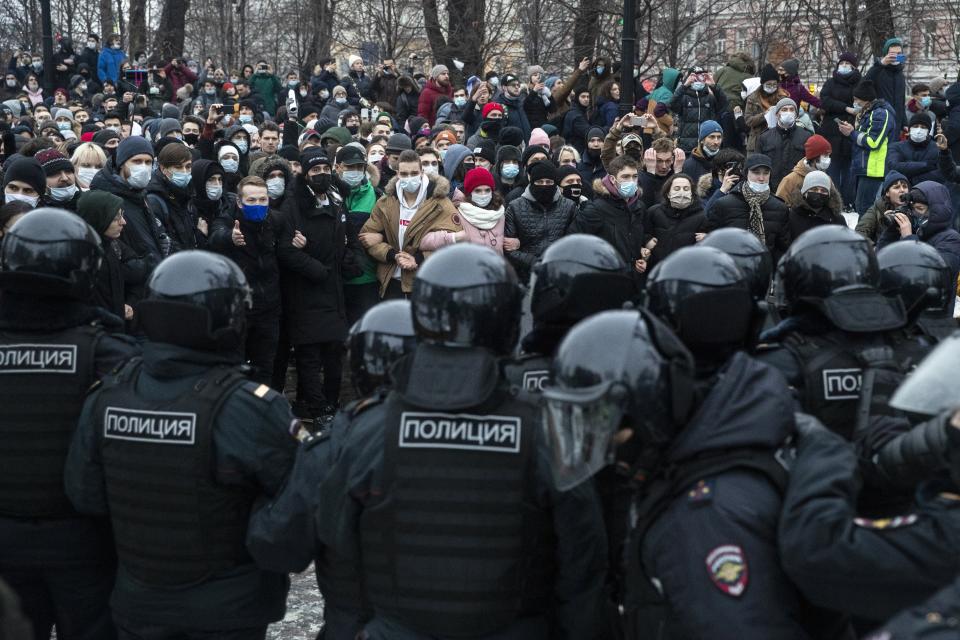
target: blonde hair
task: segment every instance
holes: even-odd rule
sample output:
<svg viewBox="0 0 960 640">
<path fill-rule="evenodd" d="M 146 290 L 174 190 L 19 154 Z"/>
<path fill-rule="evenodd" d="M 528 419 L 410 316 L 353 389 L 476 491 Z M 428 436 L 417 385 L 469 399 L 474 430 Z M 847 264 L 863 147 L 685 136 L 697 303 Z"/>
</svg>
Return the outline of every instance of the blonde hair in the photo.
<svg viewBox="0 0 960 640">
<path fill-rule="evenodd" d="M 102 167 L 106 165 L 107 159 L 105 152 L 99 145 L 91 142 L 84 142 L 77 147 L 70 159 L 71 163 L 77 168 L 84 162 L 97 164 Z"/>
</svg>

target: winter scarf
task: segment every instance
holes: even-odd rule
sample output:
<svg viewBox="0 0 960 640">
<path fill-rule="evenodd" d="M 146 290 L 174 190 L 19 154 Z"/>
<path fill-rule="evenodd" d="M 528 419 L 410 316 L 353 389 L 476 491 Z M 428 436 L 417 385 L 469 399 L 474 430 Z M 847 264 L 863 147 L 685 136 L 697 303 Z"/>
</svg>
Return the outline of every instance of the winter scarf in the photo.
<svg viewBox="0 0 960 640">
<path fill-rule="evenodd" d="M 603 185 L 611 195 L 625 201 L 628 206 L 631 205 L 640 198 L 641 193 L 639 187 L 633 196 L 628 199 L 624 198 L 620 193 L 617 185 L 612 176 L 608 175 L 601 180 Z"/>
<path fill-rule="evenodd" d="M 505 211 L 502 206 L 495 210 L 485 209 L 465 201 L 459 204 L 459 212 L 469 223 L 478 229 L 483 230 L 488 230 L 494 228 L 503 216 Z"/>
<path fill-rule="evenodd" d="M 762 209 L 762 205 L 766 203 L 770 195 L 769 191 L 761 193 L 757 193 L 751 190 L 749 185 L 743 185 L 741 192 L 750 209 L 749 218 L 749 224 L 750 230 L 761 242 L 765 243 L 765 233 Z"/>
</svg>

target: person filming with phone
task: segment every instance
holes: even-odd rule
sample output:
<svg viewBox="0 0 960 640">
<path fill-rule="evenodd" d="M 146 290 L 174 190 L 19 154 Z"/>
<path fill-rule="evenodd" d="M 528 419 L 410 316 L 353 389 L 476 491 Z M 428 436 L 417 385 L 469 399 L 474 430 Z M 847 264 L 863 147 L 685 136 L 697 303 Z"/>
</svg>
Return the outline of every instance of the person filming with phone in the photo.
<svg viewBox="0 0 960 640">
<path fill-rule="evenodd" d="M 882 48 L 880 56 L 876 58 L 872 67 L 866 72 L 865 79 L 870 80 L 875 84 L 878 97 L 887 101 L 893 108 L 896 118 L 896 125 L 895 130 L 899 131 L 907 124 L 905 115 L 906 87 L 904 68 L 907 61 L 907 57 L 904 52 L 903 43 L 900 38 L 895 37 L 886 40 Z"/>
</svg>

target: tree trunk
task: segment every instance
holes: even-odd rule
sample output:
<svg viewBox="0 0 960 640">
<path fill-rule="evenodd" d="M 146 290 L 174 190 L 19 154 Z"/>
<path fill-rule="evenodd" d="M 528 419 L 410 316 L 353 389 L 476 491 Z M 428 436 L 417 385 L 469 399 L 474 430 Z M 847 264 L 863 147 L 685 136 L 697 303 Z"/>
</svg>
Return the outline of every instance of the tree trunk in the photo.
<svg viewBox="0 0 960 640">
<path fill-rule="evenodd" d="M 315 25 L 309 43 L 305 59 L 309 63 L 314 63 L 323 58 L 329 57 L 332 38 L 333 16 L 337 4 L 332 0 L 314 0 L 311 6 L 311 24 Z"/>
<path fill-rule="evenodd" d="M 189 0 L 166 0 L 164 3 L 159 25 L 153 47 L 153 55 L 164 61 L 180 56 L 183 52 L 185 33 L 185 20 L 189 5 Z"/>
<path fill-rule="evenodd" d="M 442 64 L 447 65 L 452 79 L 458 80 L 458 84 L 471 75 L 483 75 L 484 55 L 487 50 L 485 22 L 484 16 L 486 8 L 486 0 L 448 0 L 448 41 L 457 43 L 457 51 L 449 51 Z M 458 72 L 453 63 L 454 54 L 464 63 L 463 73 Z"/>
<path fill-rule="evenodd" d="M 593 61 L 595 50 L 595 42 L 599 27 L 599 21 L 601 4 L 595 0 L 579 0 L 577 11 L 574 21 L 573 30 L 573 64 L 577 66 L 582 58 L 586 57 Z"/>
<path fill-rule="evenodd" d="M 880 56 L 884 42 L 889 38 L 893 37 L 895 32 L 894 28 L 891 4 L 890 0 L 866 0 L 865 12 L 866 16 L 866 30 L 871 48 L 871 54 Z"/>
<path fill-rule="evenodd" d="M 130 3 L 128 35 L 128 51 L 131 57 L 138 51 L 142 51 L 146 49 L 146 4 L 145 0 L 131 0 Z"/>
</svg>

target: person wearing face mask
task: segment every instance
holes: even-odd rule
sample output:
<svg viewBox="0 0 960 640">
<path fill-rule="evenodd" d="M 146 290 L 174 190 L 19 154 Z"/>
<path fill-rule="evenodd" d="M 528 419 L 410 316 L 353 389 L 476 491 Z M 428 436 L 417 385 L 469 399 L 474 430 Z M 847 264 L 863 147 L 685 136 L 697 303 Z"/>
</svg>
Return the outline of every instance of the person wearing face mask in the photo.
<svg viewBox="0 0 960 640">
<path fill-rule="evenodd" d="M 884 214 L 892 217 L 892 222 L 886 225 L 877 242 L 878 250 L 889 244 L 902 240 L 919 240 L 932 246 L 943 258 L 951 272 L 950 282 L 956 282 L 960 268 L 960 235 L 951 225 L 953 211 L 949 192 L 945 186 L 937 182 L 928 181 L 918 184 L 909 191 L 910 212 L 898 211 L 889 211 Z"/>
<path fill-rule="evenodd" d="M 520 129 L 524 140 L 529 139 L 532 128 L 523 107 L 524 97 L 521 93 L 520 79 L 516 75 L 508 73 L 502 76 L 500 90 L 491 98 L 494 102 L 505 105 L 504 127 L 515 127 Z"/>
<path fill-rule="evenodd" d="M 669 108 L 677 117 L 678 146 L 688 155 L 697 146 L 699 129 L 702 123 L 709 120 L 719 121 L 720 114 L 728 110 L 728 101 L 723 91 L 715 85 L 711 74 L 699 66 L 693 66 L 685 81 L 677 87 Z"/>
<path fill-rule="evenodd" d="M 772 173 L 770 179 L 770 190 L 775 191 L 783 179 L 805 155 L 804 146 L 811 133 L 806 129 L 796 126 L 796 121 L 798 114 L 797 104 L 791 98 L 782 98 L 775 107 L 773 113 L 776 118 L 777 123 L 775 127 L 762 134 L 757 141 L 757 152 L 768 156 L 772 162 Z"/>
<path fill-rule="evenodd" d="M 611 61 L 603 57 L 598 57 L 590 67 L 588 75 L 588 89 L 591 95 L 591 99 L 594 104 L 598 101 L 602 90 L 606 83 L 614 77 Z"/>
<path fill-rule="evenodd" d="M 419 86 L 413 78 L 405 74 L 399 77 L 397 81 L 398 93 L 393 103 L 397 122 L 405 123 L 412 116 L 416 116 L 418 112 L 418 106 L 420 94 Z"/>
<path fill-rule="evenodd" d="M 0 102 L 6 101 L 11 99 L 15 99 L 20 93 L 20 84 L 15 72 L 11 70 L 6 72 L 3 85 L 0 88 Z"/>
<path fill-rule="evenodd" d="M 234 202 L 234 196 L 226 191 L 224 187 L 224 169 L 219 163 L 205 159 L 193 160 L 191 172 L 192 176 L 189 186 L 190 192 L 190 199 L 188 203 L 189 216 L 197 221 L 196 232 L 197 243 L 198 247 L 206 247 L 213 222 L 218 216 L 229 215 Z"/>
<path fill-rule="evenodd" d="M 363 147 L 358 143 L 350 143 L 339 150 L 336 157 L 336 171 L 349 190 L 344 202 L 346 211 L 347 233 L 354 238 L 358 238 L 360 231 L 369 219 L 371 211 L 383 192 L 375 186 L 379 175 L 376 168 L 367 164 Z M 369 309 L 380 301 L 376 264 L 365 252 L 360 257 L 361 274 L 344 282 L 344 294 L 348 324 L 352 325 Z"/>
<path fill-rule="evenodd" d="M 84 39 L 84 44 L 82 49 L 77 55 L 77 64 L 79 70 L 79 65 L 83 64 L 89 69 L 96 69 L 98 63 L 100 39 L 99 35 L 92 33 L 87 33 Z"/>
<path fill-rule="evenodd" d="M 592 184 L 594 180 L 602 178 L 607 173 L 604 167 L 602 156 L 602 152 L 605 136 L 602 128 L 594 127 L 588 131 L 583 153 L 580 161 L 577 166 L 584 184 Z"/>
<path fill-rule="evenodd" d="M 360 241 L 377 264 L 377 272 L 382 300 L 409 297 L 416 271 L 430 255 L 420 247 L 424 236 L 431 231 L 459 231 L 460 227 L 452 222 L 457 209 L 449 198 L 450 182 L 443 176 L 424 176 L 418 154 L 408 149 L 400 153 L 397 165 L 397 174 L 388 182 L 384 197 L 377 201 L 359 236 Z M 448 153 L 445 161 L 450 161 L 451 153 L 458 154 L 455 144 Z"/>
<path fill-rule="evenodd" d="M 788 234 L 788 207 L 783 201 L 771 193 L 770 182 L 772 163 L 769 157 L 761 154 L 749 154 L 744 163 L 744 174 L 728 194 L 715 201 L 707 211 L 707 220 L 711 229 L 734 227 L 748 230 L 767 245 L 775 264 L 788 248 L 791 240 Z"/>
<path fill-rule="evenodd" d="M 643 221 L 646 215 L 646 208 L 640 195 L 638 182 L 639 164 L 631 157 L 619 156 L 610 163 L 606 177 L 594 181 L 593 188 L 595 198 L 577 213 L 570 228 L 571 232 L 597 235 L 613 245 L 625 262 L 632 267 L 631 273 L 638 282 L 647 268 L 647 260 L 656 242 L 643 226 Z"/>
<path fill-rule="evenodd" d="M 109 80 L 115 87 L 119 80 L 121 64 L 128 58 L 122 49 L 121 39 L 118 34 L 113 34 L 108 39 L 107 47 L 100 51 L 96 67 L 99 80 L 103 83 Z"/>
<path fill-rule="evenodd" d="M 776 196 L 785 201 L 790 208 L 800 205 L 803 201 L 801 190 L 804 180 L 809 173 L 818 170 L 827 173 L 833 162 L 833 147 L 825 138 L 819 135 L 812 135 L 804 144 L 804 158 L 798 161 L 791 172 L 780 183 L 776 191 Z M 838 212 L 842 211 L 843 205 L 841 196 L 831 179 L 830 192 L 830 207 Z"/>
<path fill-rule="evenodd" d="M 854 108 L 859 110 L 855 126 L 842 121 L 838 126 L 839 132 L 850 140 L 853 146 L 851 173 L 857 180 L 855 207 L 858 214 L 862 215 L 873 202 L 884 177 L 889 147 L 897 131 L 895 111 L 885 99 L 879 97 L 873 82 L 869 80 L 862 80 L 853 91 Z"/>
<path fill-rule="evenodd" d="M 769 129 L 766 117 L 769 110 L 777 105 L 782 98 L 789 97 L 788 93 L 779 86 L 779 76 L 773 65 L 768 63 L 763 68 L 760 75 L 761 83 L 758 88 L 747 96 L 744 111 L 744 121 L 749 130 L 746 147 L 748 154 L 756 151 L 757 139 Z"/>
<path fill-rule="evenodd" d="M 710 172 L 712 165 L 712 161 L 719 151 L 723 142 L 723 129 L 717 121 L 707 120 L 700 125 L 697 145 L 684 162 L 682 170 L 695 184 L 704 173 Z"/>
<path fill-rule="evenodd" d="M 37 208 L 41 197 L 46 191 L 46 178 L 43 168 L 35 158 L 17 157 L 5 165 L 3 179 L 3 202 L 8 203 L 16 201 L 23 202 L 33 208 Z"/>
<path fill-rule="evenodd" d="M 912 115 L 910 119 L 907 139 L 890 145 L 886 163 L 886 171 L 896 171 L 906 176 L 912 184 L 918 184 L 928 180 L 943 183 L 944 179 L 938 168 L 938 163 L 940 154 L 930 128 L 930 119 L 926 113 L 917 113 Z"/>
<path fill-rule="evenodd" d="M 449 190 L 448 195 L 454 203 L 462 202 L 465 198 L 463 187 L 466 173 L 475 167 L 475 161 L 471 149 L 463 145 L 455 144 L 448 147 L 443 162 L 443 174 L 449 182 Z"/>
<path fill-rule="evenodd" d="M 927 116 L 930 122 L 930 131 L 936 130 L 937 120 L 937 116 L 931 108 L 933 105 L 933 99 L 930 86 L 922 83 L 912 85 L 910 99 L 907 101 L 905 114 L 908 119 L 912 119 L 913 115 L 918 114 L 923 114 Z"/>
<path fill-rule="evenodd" d="M 341 84 L 347 89 L 348 99 L 350 104 L 356 107 L 368 107 L 370 102 L 374 101 L 374 96 L 371 91 L 372 81 L 365 71 L 364 63 L 361 57 L 357 55 L 350 55 L 348 58 L 348 73 L 341 78 Z"/>
<path fill-rule="evenodd" d="M 398 69 L 393 59 L 384 59 L 375 74 L 369 89 L 371 97 L 377 102 L 384 102 L 391 105 L 395 104 L 398 94 Z"/>
<path fill-rule="evenodd" d="M 558 176 L 559 180 L 558 185 L 563 196 L 575 204 L 578 210 L 590 200 L 585 191 L 582 178 L 575 168 L 568 165 L 558 167 Z M 592 189 L 589 193 L 592 195 Z"/>
<path fill-rule="evenodd" d="M 502 145 L 497 151 L 496 163 L 493 172 L 497 191 L 502 197 L 506 197 L 517 185 L 520 179 L 521 169 L 520 163 L 522 155 L 520 150 L 516 147 L 508 145 Z"/>
<path fill-rule="evenodd" d="M 145 190 L 145 201 L 148 209 L 154 217 L 161 221 L 171 242 L 170 253 L 198 248 L 197 230 L 199 222 L 191 213 L 188 205 L 193 192 L 191 187 L 193 158 L 189 148 L 178 142 L 165 145 L 157 156 L 158 166 Z"/>
<path fill-rule="evenodd" d="M 864 77 L 874 83 L 878 98 L 885 100 L 891 107 L 895 115 L 894 130 L 899 132 L 906 124 L 905 105 L 907 91 L 904 68 L 906 61 L 902 38 L 893 37 L 886 40 L 883 45 L 879 56 L 875 58 L 874 63 L 866 73 Z"/>
<path fill-rule="evenodd" d="M 34 157 L 42 165 L 46 178 L 46 190 L 40 201 L 45 205 L 64 209 L 75 212 L 80 195 L 80 191 L 76 184 L 75 167 L 66 156 L 55 148 L 40 150 Z"/>
<path fill-rule="evenodd" d="M 240 159 L 241 155 L 239 150 L 233 142 L 222 141 L 217 148 L 216 155 L 217 161 L 222 167 L 224 171 L 224 190 L 229 193 L 236 193 L 236 187 L 243 176 L 240 169 Z"/>
<path fill-rule="evenodd" d="M 72 155 L 70 161 L 76 172 L 76 183 L 82 192 L 89 190 L 92 180 L 96 173 L 107 163 L 107 158 L 106 154 L 100 146 L 92 142 L 85 142 L 76 147 Z"/>
<path fill-rule="evenodd" d="M 790 58 L 782 62 L 778 67 L 778 72 L 780 79 L 780 87 L 788 92 L 790 98 L 798 105 L 805 102 L 814 107 L 821 108 L 821 102 L 817 97 L 811 94 L 799 76 L 800 63 L 798 59 L 794 58 Z"/>
<path fill-rule="evenodd" d="M 847 225 L 836 204 L 831 201 L 832 183 L 828 175 L 822 171 L 811 171 L 804 178 L 801 189 L 801 199 L 798 204 L 790 206 L 788 217 L 788 226 L 791 240 L 797 238 L 804 232 L 817 226 L 826 224 Z"/>
<path fill-rule="evenodd" d="M 695 190 L 692 177 L 684 173 L 678 173 L 671 176 L 664 184 L 662 192 L 663 201 L 653 206 L 647 211 L 642 223 L 645 234 L 657 239 L 648 260 L 648 268 L 652 269 L 656 264 L 680 248 L 693 245 L 703 240 L 709 228 L 703 205 Z"/>
<path fill-rule="evenodd" d="M 437 64 L 432 68 L 426 85 L 420 93 L 418 100 L 417 115 L 426 119 L 432 127 L 436 118 L 436 102 L 438 97 L 445 96 L 452 100 L 453 96 L 453 89 L 448 68 L 442 64 Z"/>
<path fill-rule="evenodd" d="M 170 241 L 166 234 L 163 224 L 148 208 L 144 202 L 145 190 L 151 180 L 154 160 L 154 151 L 148 140 L 135 136 L 124 139 L 117 147 L 115 157 L 102 169 L 98 172 L 91 183 L 91 190 L 109 192 L 123 199 L 124 216 L 126 223 L 120 237 L 123 242 L 152 269 L 169 253 Z M 128 291 L 128 304 L 140 300 L 144 293 L 142 284 L 131 287 Z"/>
<path fill-rule="evenodd" d="M 490 140 L 499 141 L 501 131 L 506 125 L 504 119 L 504 108 L 501 104 L 494 102 L 488 102 L 480 109 L 482 118 L 479 128 L 476 133 L 470 136 L 467 141 L 466 146 L 473 148 L 477 146 L 481 142 L 485 140 Z"/>
<path fill-rule="evenodd" d="M 274 115 L 278 104 L 277 101 L 278 94 L 285 96 L 284 85 L 280 78 L 273 73 L 272 68 L 265 60 L 259 60 L 256 65 L 254 73 L 248 80 L 250 89 L 253 93 L 259 96 L 263 103 L 264 111 Z"/>
<path fill-rule="evenodd" d="M 861 79 L 858 57 L 854 53 L 845 52 L 840 54 L 834 73 L 827 79 L 820 92 L 821 105 L 824 112 L 824 116 L 821 127 L 821 133 L 832 146 L 831 165 L 826 171 L 841 194 L 845 206 L 852 207 L 854 202 L 856 185 L 850 174 L 852 147 L 850 139 L 839 132 L 838 120 L 852 124 L 858 113 L 853 104 L 853 91 Z"/>
<path fill-rule="evenodd" d="M 330 100 L 326 104 L 321 111 L 320 116 L 320 120 L 327 120 L 333 123 L 339 122 L 341 112 L 342 112 L 350 107 L 347 96 L 347 90 L 341 84 L 333 89 Z"/>
</svg>

